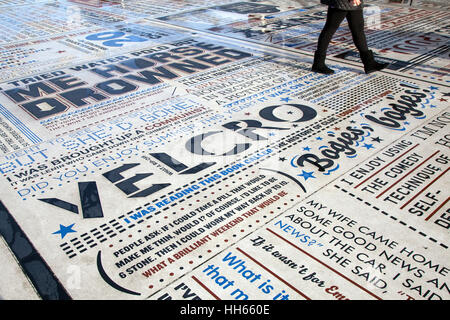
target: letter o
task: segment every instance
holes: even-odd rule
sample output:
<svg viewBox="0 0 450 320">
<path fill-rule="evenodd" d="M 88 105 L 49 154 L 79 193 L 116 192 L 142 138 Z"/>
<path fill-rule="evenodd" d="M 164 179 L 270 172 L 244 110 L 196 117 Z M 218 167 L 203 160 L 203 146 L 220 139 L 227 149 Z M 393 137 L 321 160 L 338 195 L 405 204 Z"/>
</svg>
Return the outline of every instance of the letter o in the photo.
<svg viewBox="0 0 450 320">
<path fill-rule="evenodd" d="M 308 106 L 300 104 L 283 104 L 285 105 L 280 105 L 270 106 L 266 107 L 261 110 L 260 109 L 259 115 L 263 118 L 270 121 L 279 122 L 288 122 L 288 120 L 284 120 L 279 118 L 274 115 L 274 110 L 281 106 L 287 105 L 290 106 L 294 107 L 298 109 L 303 113 L 302 117 L 295 121 L 290 121 L 293 122 L 303 122 L 308 121 L 313 119 L 317 116 L 317 112 L 312 108 Z"/>
</svg>

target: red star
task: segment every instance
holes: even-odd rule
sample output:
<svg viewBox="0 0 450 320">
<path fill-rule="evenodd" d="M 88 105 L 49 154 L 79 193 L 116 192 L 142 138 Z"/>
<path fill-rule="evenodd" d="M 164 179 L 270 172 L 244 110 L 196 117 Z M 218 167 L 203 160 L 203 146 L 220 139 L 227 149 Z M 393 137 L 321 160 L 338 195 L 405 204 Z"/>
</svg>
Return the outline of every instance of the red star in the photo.
<svg viewBox="0 0 450 320">
<path fill-rule="evenodd" d="M 440 101 L 443 102 L 447 102 L 447 100 L 443 98 L 441 98 Z"/>
<path fill-rule="evenodd" d="M 65 50 L 59 50 L 61 51 L 58 51 L 56 52 L 60 54 L 66 52 Z"/>
</svg>

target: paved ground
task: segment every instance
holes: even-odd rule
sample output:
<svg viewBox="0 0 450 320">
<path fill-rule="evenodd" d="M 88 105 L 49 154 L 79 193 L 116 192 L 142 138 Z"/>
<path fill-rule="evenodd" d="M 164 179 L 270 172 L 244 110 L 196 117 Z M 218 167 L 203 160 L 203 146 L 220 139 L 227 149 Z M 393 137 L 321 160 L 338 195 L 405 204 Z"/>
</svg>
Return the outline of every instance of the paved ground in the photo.
<svg viewBox="0 0 450 320">
<path fill-rule="evenodd" d="M 364 13 L 367 39 L 378 60 L 389 63 L 387 69 L 366 76 L 345 21 L 331 42 L 326 62 L 336 73 L 324 76 L 310 71 L 317 39 L 326 18 L 326 7 L 313 0 L 283 1 L 190 0 L 150 1 L 102 1 L 0 0 L 0 195 L 0 248 L 1 260 L 0 297 L 4 299 L 224 299 L 234 300 L 373 299 L 448 299 L 450 202 L 449 181 L 450 112 L 449 1 L 365 1 Z"/>
</svg>

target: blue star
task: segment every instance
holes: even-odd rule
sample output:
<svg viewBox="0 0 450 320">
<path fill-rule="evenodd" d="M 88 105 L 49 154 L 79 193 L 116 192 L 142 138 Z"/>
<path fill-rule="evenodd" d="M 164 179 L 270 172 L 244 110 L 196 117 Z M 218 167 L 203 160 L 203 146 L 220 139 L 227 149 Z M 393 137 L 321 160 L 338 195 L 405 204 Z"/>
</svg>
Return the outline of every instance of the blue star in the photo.
<svg viewBox="0 0 450 320">
<path fill-rule="evenodd" d="M 431 90 L 435 90 L 439 89 L 439 87 L 431 86 L 428 88 Z"/>
<path fill-rule="evenodd" d="M 63 239 L 67 233 L 77 232 L 71 228 L 76 224 L 74 223 L 68 226 L 64 226 L 60 224 L 60 229 L 52 234 L 59 234 L 61 235 L 61 239 Z"/>
<path fill-rule="evenodd" d="M 372 146 L 374 145 L 372 144 L 368 144 L 366 143 L 362 146 L 364 147 L 368 150 L 375 147 Z"/>
<path fill-rule="evenodd" d="M 316 140 L 323 140 L 323 138 L 319 137 L 317 137 Z"/>
<path fill-rule="evenodd" d="M 271 136 L 275 136 L 275 133 L 271 132 L 267 135 Z"/>
<path fill-rule="evenodd" d="M 313 172 L 314 174 L 313 170 L 312 172 L 307 172 L 303 170 L 302 169 L 302 174 L 297 175 L 300 176 L 302 176 L 305 180 L 305 181 L 309 179 L 310 178 L 317 178 L 313 176 Z"/>
<path fill-rule="evenodd" d="M 410 123 L 407 121 L 404 122 L 405 125 L 409 125 Z"/>
<path fill-rule="evenodd" d="M 434 105 L 430 105 L 430 108 L 436 108 L 438 106 Z"/>
<path fill-rule="evenodd" d="M 308 147 L 303 147 L 303 150 L 306 151 L 310 151 L 311 149 L 311 148 L 307 146 Z"/>
<path fill-rule="evenodd" d="M 292 100 L 288 97 L 284 97 L 286 98 L 280 98 L 281 101 L 289 102 L 289 100 Z"/>
</svg>

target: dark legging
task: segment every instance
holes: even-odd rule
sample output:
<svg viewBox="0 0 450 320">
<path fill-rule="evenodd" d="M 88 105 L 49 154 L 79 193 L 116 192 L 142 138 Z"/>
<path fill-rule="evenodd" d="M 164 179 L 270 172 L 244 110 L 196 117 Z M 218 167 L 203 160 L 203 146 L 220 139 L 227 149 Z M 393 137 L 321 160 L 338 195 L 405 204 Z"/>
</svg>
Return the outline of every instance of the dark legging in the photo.
<svg viewBox="0 0 450 320">
<path fill-rule="evenodd" d="M 364 23 L 363 14 L 362 10 L 349 10 L 349 11 L 328 7 L 327 17 L 325 25 L 319 37 L 318 42 L 317 51 L 321 54 L 325 55 L 329 44 L 334 34 L 342 22 L 344 18 L 346 18 L 350 29 L 352 34 L 353 41 L 355 45 L 360 52 L 366 52 L 369 50 L 368 48 L 364 31 Z"/>
</svg>

